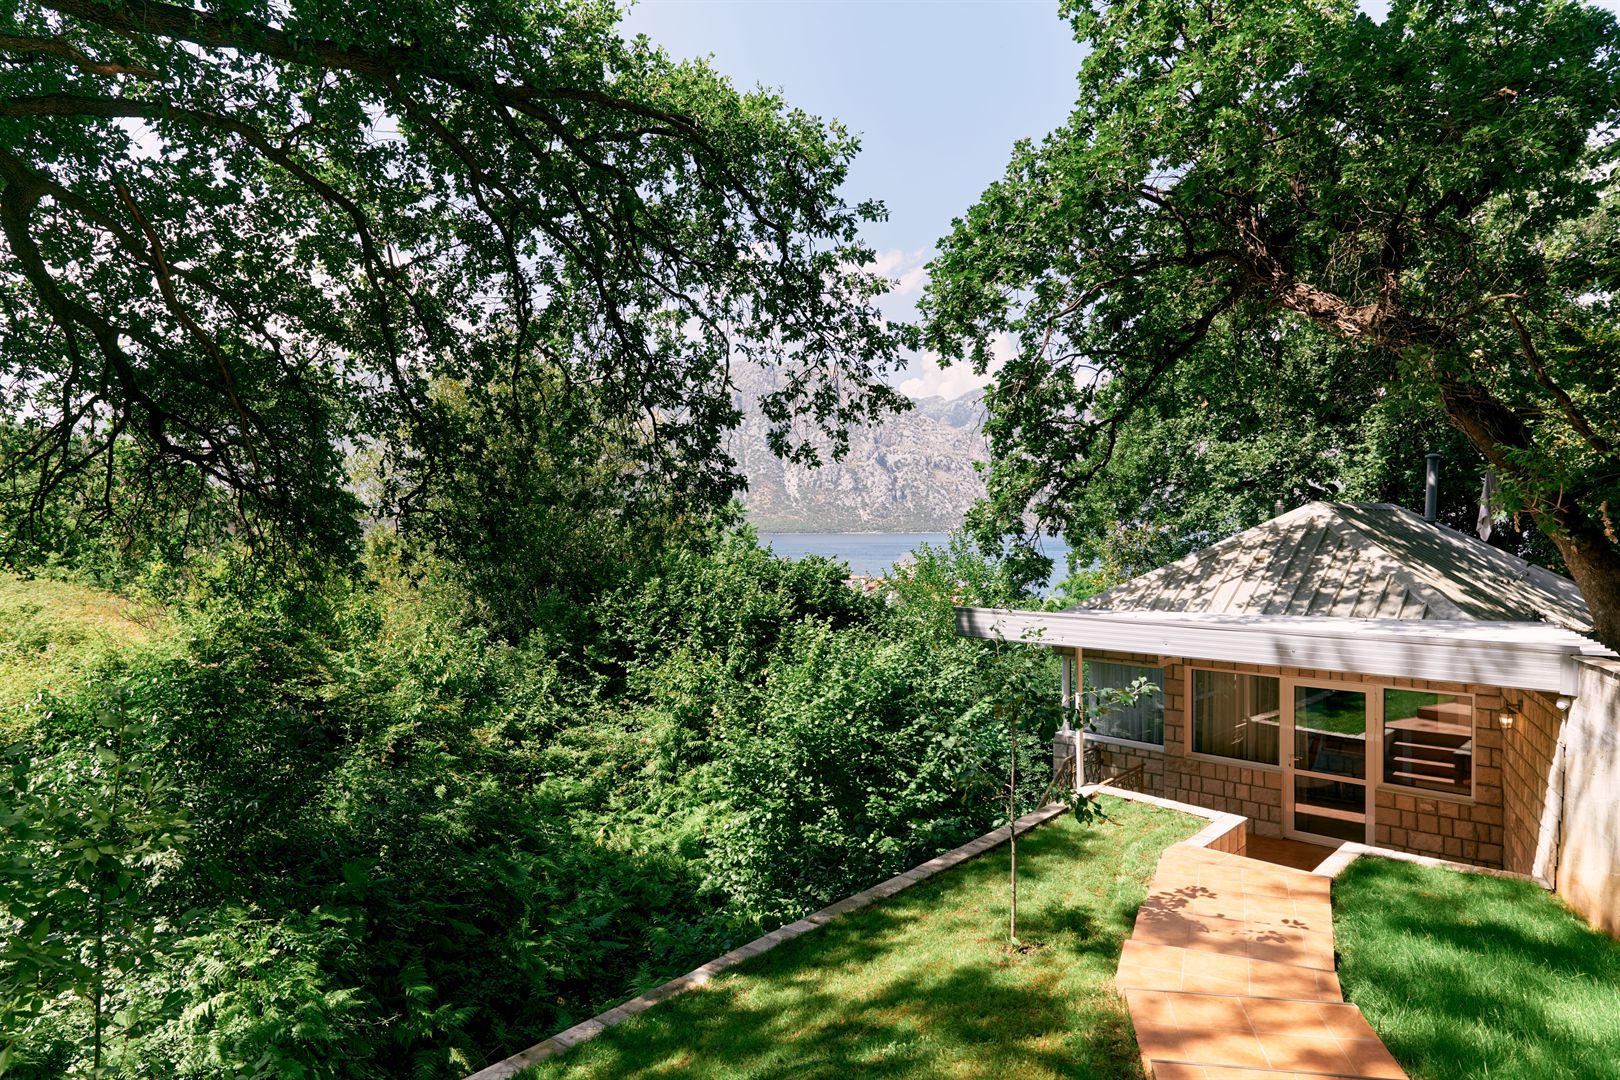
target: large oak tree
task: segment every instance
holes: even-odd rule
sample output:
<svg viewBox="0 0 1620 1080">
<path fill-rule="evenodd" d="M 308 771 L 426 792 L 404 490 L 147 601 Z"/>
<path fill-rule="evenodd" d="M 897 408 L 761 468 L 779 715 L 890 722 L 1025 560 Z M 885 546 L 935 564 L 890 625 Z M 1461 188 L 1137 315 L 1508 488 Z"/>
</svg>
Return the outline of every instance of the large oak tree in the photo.
<svg viewBox="0 0 1620 1080">
<path fill-rule="evenodd" d="M 1508 508 L 1533 516 L 1588 599 L 1600 638 L 1620 646 L 1620 551 L 1613 519 L 1620 511 L 1619 229 L 1613 172 L 1620 107 L 1620 33 L 1611 14 L 1566 0 L 1395 2 L 1382 23 L 1358 12 L 1354 1 L 1136 0 L 1065 7 L 1078 38 L 1091 47 L 1080 73 L 1080 100 L 1067 125 L 1038 145 L 1020 144 L 1008 169 L 944 240 L 924 305 L 926 340 L 944 355 L 988 366 L 995 336 L 1010 332 L 1018 347 L 988 390 L 993 458 L 986 521 L 1015 525 L 1025 511 L 1061 526 L 1119 451 L 1122 434 L 1145 401 L 1176 382 L 1195 394 L 1197 379 L 1264 381 L 1285 352 L 1337 343 L 1363 366 L 1343 388 L 1369 406 L 1391 394 L 1432 402 L 1500 474 Z M 1308 427 L 1314 406 L 1302 396 L 1296 417 L 1279 410 L 1276 428 Z"/>
<path fill-rule="evenodd" d="M 111 466 L 125 442 L 163 463 L 186 463 L 238 498 L 245 521 L 303 544 L 342 545 L 356 528 L 343 457 L 357 446 L 382 446 L 379 490 L 394 509 L 420 509 L 471 441 L 533 439 L 538 447 L 603 445 L 615 480 L 700 509 L 723 503 L 742 483 L 723 441 L 738 419 L 728 374 L 735 363 L 775 365 L 787 376 L 765 405 L 778 453 L 813 457 L 812 430 L 841 431 L 898 403 L 879 376 L 897 360 L 893 337 L 872 303 L 884 287 L 856 233 L 882 207 L 847 204 L 838 192 L 857 143 L 845 130 L 792 109 L 770 92 L 739 93 L 704 63 L 677 63 L 645 41 L 620 38 L 614 4 L 589 0 L 404 0 L 363 9 L 342 0 L 240 0 L 192 3 L 24 0 L 0 13 L 0 418 L 9 423 L 0 445 L 0 548 L 15 554 L 53 491 Z M 462 418 L 474 413 L 502 427 L 498 436 L 468 432 Z"/>
</svg>

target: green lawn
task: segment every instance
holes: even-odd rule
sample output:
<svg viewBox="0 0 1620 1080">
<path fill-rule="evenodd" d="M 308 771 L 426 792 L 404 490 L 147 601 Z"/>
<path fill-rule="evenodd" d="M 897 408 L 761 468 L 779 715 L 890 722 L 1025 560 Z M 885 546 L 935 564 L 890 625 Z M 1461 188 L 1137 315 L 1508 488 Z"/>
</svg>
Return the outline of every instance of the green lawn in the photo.
<svg viewBox="0 0 1620 1080">
<path fill-rule="evenodd" d="M 1598 932 L 1533 883 L 1428 868 L 1391 860 L 1360 858 L 1335 882 L 1333 896 L 1341 981 L 1348 999 L 1358 1005 L 1413 1080 L 1456 1080 L 1497 1077 L 1542 1080 L 1615 1080 L 1620 1077 L 1620 943 Z"/>
<path fill-rule="evenodd" d="M 1020 938 L 1037 946 L 1021 954 L 1007 950 L 1007 853 L 1004 847 L 872 907 L 853 913 L 729 972 L 705 988 L 670 1000 L 526 1075 L 535 1078 L 786 1078 L 816 1080 L 850 1077 L 1136 1078 L 1142 1076 L 1128 1015 L 1112 984 L 1119 954 L 1162 848 L 1195 833 L 1206 822 L 1174 812 L 1105 797 L 1112 823 L 1082 826 L 1067 814 L 1020 839 Z"/>
</svg>

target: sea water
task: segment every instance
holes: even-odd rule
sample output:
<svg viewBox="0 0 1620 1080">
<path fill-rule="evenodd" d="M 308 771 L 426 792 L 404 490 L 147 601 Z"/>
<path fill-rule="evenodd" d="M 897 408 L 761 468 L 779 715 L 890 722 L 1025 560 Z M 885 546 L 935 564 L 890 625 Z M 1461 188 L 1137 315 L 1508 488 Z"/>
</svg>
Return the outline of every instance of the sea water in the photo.
<svg viewBox="0 0 1620 1080">
<path fill-rule="evenodd" d="M 934 547 L 945 547 L 950 539 L 947 533 L 777 533 L 759 533 L 760 542 L 782 557 L 796 559 L 811 555 L 827 556 L 847 563 L 853 575 L 880 578 L 924 543 Z M 1042 553 L 1053 560 L 1053 574 L 1045 587 L 1049 593 L 1066 573 L 1067 546 L 1060 537 L 1041 537 L 1039 546 Z"/>
</svg>

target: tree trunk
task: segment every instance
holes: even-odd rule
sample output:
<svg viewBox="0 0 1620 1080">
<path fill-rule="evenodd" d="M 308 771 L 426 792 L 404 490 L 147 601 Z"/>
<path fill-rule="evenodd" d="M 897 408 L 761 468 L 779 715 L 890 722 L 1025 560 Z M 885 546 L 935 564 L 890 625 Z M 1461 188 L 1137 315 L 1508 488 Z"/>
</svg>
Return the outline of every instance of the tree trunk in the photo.
<svg viewBox="0 0 1620 1080">
<path fill-rule="evenodd" d="M 1017 945 L 1017 902 L 1016 855 L 1017 839 L 1016 828 L 1017 726 L 1017 709 L 1011 709 L 1009 724 L 1010 760 L 1009 777 L 1009 809 L 1010 893 L 1009 924 L 1009 937 L 1011 944 Z"/>
<path fill-rule="evenodd" d="M 1509 459 L 1508 450 L 1535 450 L 1532 434 L 1521 415 L 1478 385 L 1443 377 L 1439 380 L 1443 403 L 1448 416 L 1504 478 L 1512 478 L 1529 500 L 1532 517 L 1561 553 L 1571 577 L 1586 599 L 1596 637 L 1606 646 L 1620 651 L 1620 545 L 1610 538 L 1602 523 L 1594 519 L 1577 503 L 1582 493 L 1560 490 L 1550 500 L 1537 491 L 1537 484 Z"/>
<path fill-rule="evenodd" d="M 1620 651 L 1620 550 L 1608 540 L 1601 528 L 1592 523 L 1592 527 L 1579 533 L 1566 525 L 1549 535 L 1562 556 L 1571 576 L 1583 594 L 1591 614 L 1595 636 L 1607 647 Z"/>
</svg>

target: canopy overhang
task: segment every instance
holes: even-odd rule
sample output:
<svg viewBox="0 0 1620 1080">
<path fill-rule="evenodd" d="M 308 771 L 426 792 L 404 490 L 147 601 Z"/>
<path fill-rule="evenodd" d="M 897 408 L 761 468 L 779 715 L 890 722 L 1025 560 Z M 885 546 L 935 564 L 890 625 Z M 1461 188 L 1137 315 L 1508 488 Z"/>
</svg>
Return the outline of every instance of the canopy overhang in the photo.
<svg viewBox="0 0 1620 1080">
<path fill-rule="evenodd" d="M 1578 657 L 1616 655 L 1591 639 L 1548 623 L 1459 620 L 1371 619 L 1102 610 L 1049 612 L 957 607 L 956 631 L 963 636 L 1068 648 L 1095 649 L 1201 660 L 1237 662 L 1504 687 L 1573 695 L 1579 686 Z"/>
</svg>

